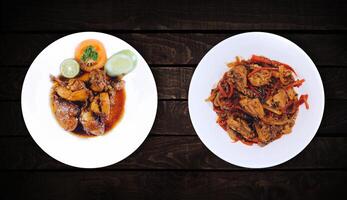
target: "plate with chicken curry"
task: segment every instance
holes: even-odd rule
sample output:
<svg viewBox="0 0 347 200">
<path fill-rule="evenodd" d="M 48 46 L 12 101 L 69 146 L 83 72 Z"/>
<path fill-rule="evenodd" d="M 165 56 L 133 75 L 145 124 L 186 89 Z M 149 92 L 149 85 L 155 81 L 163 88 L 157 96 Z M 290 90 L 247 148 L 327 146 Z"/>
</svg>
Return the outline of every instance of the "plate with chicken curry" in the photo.
<svg viewBox="0 0 347 200">
<path fill-rule="evenodd" d="M 28 71 L 24 81 L 22 92 L 22 112 L 27 127 L 35 142 L 48 154 L 59 161 L 72 166 L 86 168 L 94 168 L 107 166 L 115 163 L 127 157 L 139 147 L 149 133 L 155 118 L 157 106 L 157 91 L 154 79 L 149 66 L 139 53 L 130 45 L 117 37 L 102 33 L 94 32 L 83 32 L 66 36 L 57 40 L 44 49 L 33 62 Z"/>
<path fill-rule="evenodd" d="M 189 111 L 193 125 L 202 142 L 217 156 L 228 162 L 239 166 L 251 168 L 261 168 L 274 166 L 289 160 L 303 150 L 313 138 L 319 127 L 323 115 L 324 105 L 324 91 L 322 82 L 316 66 L 306 53 L 294 43 L 280 36 L 268 33 L 258 32 L 250 32 L 231 37 L 219 43 L 208 52 L 201 61 L 194 73 L 189 90 Z"/>
</svg>

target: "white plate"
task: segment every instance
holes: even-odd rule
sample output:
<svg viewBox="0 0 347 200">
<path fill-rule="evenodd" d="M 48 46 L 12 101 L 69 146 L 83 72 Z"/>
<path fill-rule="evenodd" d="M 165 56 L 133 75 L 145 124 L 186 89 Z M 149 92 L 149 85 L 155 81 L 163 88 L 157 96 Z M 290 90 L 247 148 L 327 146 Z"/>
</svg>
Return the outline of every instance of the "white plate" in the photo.
<svg viewBox="0 0 347 200">
<path fill-rule="evenodd" d="M 130 155 L 140 146 L 147 136 L 153 124 L 155 118 L 157 107 L 157 90 L 154 78 L 148 65 L 139 53 L 129 44 L 118 38 L 107 34 L 94 32 L 83 32 L 69 35 L 59 39 L 51 44 L 42 51 L 33 62 L 28 71 L 25 78 L 22 90 L 22 112 L 27 127 L 31 135 L 37 144 L 49 155 L 59 161 L 72 166 L 84 168 L 94 168 L 107 166 L 118 162 Z M 48 75 L 58 75 L 60 63 L 65 59 L 73 57 L 76 46 L 85 39 L 97 39 L 103 43 L 108 57 L 121 50 L 125 49 L 129 49 L 137 55 L 138 61 L 137 68 L 124 78 L 126 85 L 126 98 L 124 115 L 120 122 L 109 132 L 103 136 L 87 138 L 81 138 L 62 129 L 58 124 L 51 111 L 49 95 L 52 84 Z"/>
<path fill-rule="evenodd" d="M 287 161 L 295 156 L 303 150 L 313 138 L 319 127 L 323 115 L 324 105 L 324 91 L 322 82 L 316 66 L 309 57 L 302 49 L 292 42 L 282 37 L 273 34 L 260 32 L 251 32 L 233 36 L 221 42 L 211 49 L 203 58 L 196 69 L 192 78 L 189 90 L 189 110 L 191 119 L 196 132 L 204 144 L 216 155 L 227 162 L 240 166 L 250 168 L 262 168 L 274 166 Z M 236 55 L 246 59 L 250 58 L 252 54 L 261 55 L 265 56 L 271 59 L 286 63 L 293 67 L 298 74 L 299 78 L 305 78 L 304 85 L 297 89 L 299 94 L 309 93 L 309 100 L 310 110 L 301 107 L 294 127 L 291 133 L 280 138 L 263 147 L 257 145 L 249 146 L 245 145 L 240 142 L 233 143 L 227 134 L 216 122 L 217 115 L 212 109 L 212 104 L 204 101 L 210 94 L 211 90 L 221 78 L 224 73 L 228 70 L 225 63 L 235 60 Z"/>
</svg>

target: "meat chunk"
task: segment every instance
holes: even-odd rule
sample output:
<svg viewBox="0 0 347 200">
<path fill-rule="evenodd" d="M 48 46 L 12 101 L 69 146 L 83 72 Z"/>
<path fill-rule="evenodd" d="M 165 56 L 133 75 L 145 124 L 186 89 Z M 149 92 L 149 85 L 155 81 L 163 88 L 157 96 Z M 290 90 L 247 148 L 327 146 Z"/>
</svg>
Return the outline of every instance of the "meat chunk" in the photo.
<svg viewBox="0 0 347 200">
<path fill-rule="evenodd" d="M 63 81 L 56 77 L 52 76 L 51 75 L 51 79 L 54 83 L 53 90 L 61 97 L 66 100 L 71 101 L 86 101 L 90 95 L 90 91 L 86 88 L 84 82 L 81 81 L 77 79 L 70 79 L 67 81 Z"/>
<path fill-rule="evenodd" d="M 61 98 L 56 95 L 55 95 L 51 98 L 53 98 L 52 105 L 53 112 L 57 120 L 61 127 L 62 127 L 67 131 L 72 131 L 77 127 L 78 123 L 78 119 L 77 117 L 80 111 L 77 105 L 76 105 Z"/>
<path fill-rule="evenodd" d="M 288 96 L 286 91 L 282 89 L 280 89 L 274 96 L 269 98 L 266 102 L 264 106 L 264 108 L 268 110 L 277 114 L 277 115 L 281 115 L 282 113 L 282 111 L 286 106 L 288 102 Z"/>
<path fill-rule="evenodd" d="M 250 114 L 255 117 L 262 118 L 263 118 L 265 114 L 264 111 L 263 107 L 258 98 L 251 99 L 246 97 L 243 97 L 239 102 L 242 107 Z"/>
<path fill-rule="evenodd" d="M 249 140 L 251 140 L 256 137 L 256 135 L 251 129 L 248 125 L 246 121 L 240 118 L 235 116 L 232 116 L 227 119 L 227 126 L 231 128 L 233 130 L 239 133 L 245 138 Z"/>
<path fill-rule="evenodd" d="M 275 137 L 271 131 L 270 126 L 260 121 L 261 122 L 256 123 L 255 126 L 258 136 L 258 140 L 262 145 L 266 145 L 267 144 L 273 140 L 275 139 Z"/>
<path fill-rule="evenodd" d="M 245 66 L 241 65 L 235 65 L 237 66 L 233 66 L 228 73 L 231 76 L 232 82 L 238 91 L 245 95 L 250 97 L 254 97 L 254 92 L 247 88 L 247 70 Z"/>
<path fill-rule="evenodd" d="M 68 83 L 66 88 L 72 91 L 74 91 L 81 90 L 86 88 L 85 85 L 86 84 L 82 81 L 78 79 L 69 79 Z"/>
<path fill-rule="evenodd" d="M 109 96 L 107 92 L 104 92 L 100 94 L 100 105 L 102 113 L 106 116 L 106 118 L 109 116 L 110 112 L 110 100 Z"/>
<path fill-rule="evenodd" d="M 88 98 L 90 94 L 89 90 L 85 89 L 78 90 L 74 91 L 70 90 L 63 86 L 59 86 L 55 87 L 55 90 L 59 96 L 69 101 L 86 101 Z"/>
<path fill-rule="evenodd" d="M 95 96 L 92 101 L 90 105 L 90 110 L 96 114 L 100 115 L 104 117 L 108 118 L 110 113 L 110 106 L 111 108 L 109 96 L 107 92 L 102 92 L 104 93 L 100 93 L 100 95 Z"/>
<path fill-rule="evenodd" d="M 105 130 L 105 123 L 103 118 L 97 115 L 96 115 L 91 111 L 85 108 L 82 111 L 79 119 L 82 125 L 84 130 L 89 134 L 96 135 L 100 135 L 104 134 Z"/>
<path fill-rule="evenodd" d="M 96 92 L 100 92 L 104 91 L 104 90 L 108 84 L 108 81 L 107 81 L 105 72 L 101 70 L 92 70 L 94 71 L 90 72 L 90 77 L 89 81 L 91 85 L 90 86 L 91 89 Z"/>
<path fill-rule="evenodd" d="M 291 71 L 284 66 L 282 65 L 280 65 L 279 68 L 279 77 L 282 84 L 287 85 L 293 82 L 294 82 L 294 78 L 292 74 L 292 71 Z"/>
</svg>

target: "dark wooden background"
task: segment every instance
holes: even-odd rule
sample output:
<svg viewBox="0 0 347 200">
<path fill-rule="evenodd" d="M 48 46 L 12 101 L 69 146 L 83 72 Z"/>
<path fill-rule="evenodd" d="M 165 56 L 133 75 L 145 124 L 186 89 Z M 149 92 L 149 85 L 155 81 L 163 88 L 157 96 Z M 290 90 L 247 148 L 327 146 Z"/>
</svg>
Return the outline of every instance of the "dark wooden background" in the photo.
<svg viewBox="0 0 347 200">
<path fill-rule="evenodd" d="M 286 1 L 260 0 L 252 2 L 247 0 L 227 1 L 140 1 L 133 0 L 119 1 L 108 1 L 86 0 L 33 1 L 1 0 L 0 106 L 1 110 L 0 130 L 0 199 L 169 199 L 337 199 L 337 195 L 345 195 L 347 176 L 347 119 L 346 115 L 347 107 L 347 1 L 306 1 L 300 0 Z M 293 159 L 281 165 L 269 169 L 255 170 L 240 168 L 225 162 L 215 156 L 201 143 L 194 130 L 190 121 L 187 105 L 187 93 L 191 77 L 198 62 L 210 48 L 225 38 L 245 31 L 266 31 L 281 35 L 291 40 L 304 49 L 316 64 L 323 80 L 326 96 L 324 119 L 316 136 L 304 151 Z M 154 126 L 148 138 L 138 150 L 120 163 L 104 168 L 92 170 L 84 170 L 70 167 L 54 160 L 40 149 L 30 136 L 25 126 L 21 112 L 20 98 L 22 84 L 26 71 L 36 56 L 49 44 L 62 36 L 79 31 L 98 31 L 105 32 L 123 39 L 136 48 L 149 63 L 157 84 L 159 99 L 158 112 Z"/>
</svg>

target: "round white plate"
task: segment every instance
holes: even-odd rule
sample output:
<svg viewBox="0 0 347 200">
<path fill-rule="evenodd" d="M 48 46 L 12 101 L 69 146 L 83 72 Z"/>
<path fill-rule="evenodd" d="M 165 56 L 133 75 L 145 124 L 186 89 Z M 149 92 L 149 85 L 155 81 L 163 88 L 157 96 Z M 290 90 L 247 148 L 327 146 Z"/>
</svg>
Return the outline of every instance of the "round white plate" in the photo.
<svg viewBox="0 0 347 200">
<path fill-rule="evenodd" d="M 155 118 L 157 107 L 157 90 L 153 75 L 148 65 L 141 55 L 129 44 L 118 38 L 107 34 L 94 32 L 81 32 L 62 37 L 45 48 L 34 60 L 27 73 L 23 84 L 21 101 L 23 116 L 27 127 L 31 135 L 37 144 L 48 154 L 55 159 L 68 165 L 84 168 L 95 168 L 107 166 L 118 162 L 125 158 L 135 151 L 142 143 L 145 139 L 150 131 Z M 59 126 L 51 111 L 49 95 L 52 84 L 49 78 L 50 74 L 55 75 L 59 74 L 60 64 L 64 59 L 74 57 L 74 52 L 77 45 L 85 39 L 97 39 L 103 43 L 108 57 L 121 50 L 125 49 L 129 49 L 137 55 L 138 61 L 137 68 L 124 78 L 125 82 L 126 98 L 124 115 L 120 122 L 109 132 L 103 136 L 84 138 L 79 137 L 64 130 Z"/>
<path fill-rule="evenodd" d="M 235 165 L 250 168 L 262 168 L 274 166 L 287 161 L 295 156 L 303 150 L 313 138 L 319 127 L 323 115 L 324 105 L 324 90 L 320 75 L 315 65 L 310 58 L 302 49 L 292 42 L 287 39 L 280 36 L 268 33 L 258 32 L 251 32 L 237 35 L 224 40 L 211 49 L 203 58 L 194 72 L 189 89 L 189 110 L 191 119 L 196 132 L 202 141 L 215 155 L 228 162 Z M 297 90 L 299 94 L 309 93 L 308 101 L 310 106 L 308 111 L 301 105 L 295 125 L 291 133 L 280 138 L 263 147 L 257 145 L 249 146 L 245 145 L 240 142 L 232 142 L 226 132 L 216 123 L 217 115 L 212 109 L 212 104 L 204 100 L 210 95 L 211 90 L 217 83 L 228 69 L 226 63 L 234 61 L 236 56 L 240 56 L 245 59 L 250 58 L 253 54 L 266 56 L 271 59 L 286 63 L 293 67 L 298 74 L 299 78 L 303 78 L 307 81 Z"/>
</svg>

